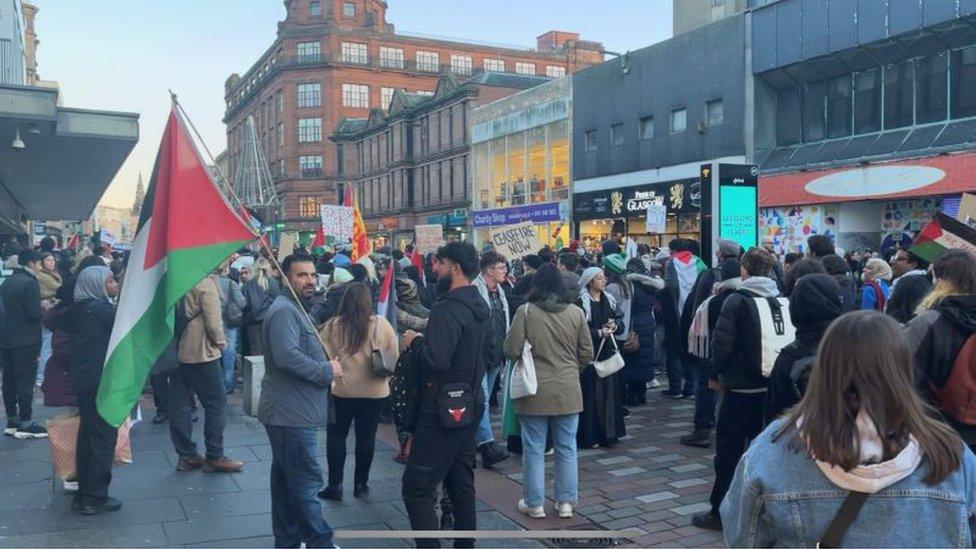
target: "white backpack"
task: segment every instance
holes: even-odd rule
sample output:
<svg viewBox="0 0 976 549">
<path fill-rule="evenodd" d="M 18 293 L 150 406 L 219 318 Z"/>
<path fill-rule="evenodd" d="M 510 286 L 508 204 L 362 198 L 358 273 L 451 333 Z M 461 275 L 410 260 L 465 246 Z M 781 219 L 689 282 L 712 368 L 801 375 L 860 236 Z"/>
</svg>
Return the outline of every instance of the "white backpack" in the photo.
<svg viewBox="0 0 976 549">
<path fill-rule="evenodd" d="M 789 302 L 787 298 L 752 298 L 757 308 L 759 321 L 761 352 L 761 372 L 763 376 L 769 378 L 776 360 L 783 348 L 795 341 L 795 328 L 791 320 L 789 309 Z"/>
</svg>

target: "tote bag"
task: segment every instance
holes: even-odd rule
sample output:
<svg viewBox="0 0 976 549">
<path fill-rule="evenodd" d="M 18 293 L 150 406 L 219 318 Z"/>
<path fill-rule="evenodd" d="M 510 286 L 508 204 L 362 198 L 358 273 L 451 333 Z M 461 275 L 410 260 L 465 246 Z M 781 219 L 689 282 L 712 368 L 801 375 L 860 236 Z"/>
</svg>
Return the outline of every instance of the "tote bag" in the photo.
<svg viewBox="0 0 976 549">
<path fill-rule="evenodd" d="M 510 395 L 512 399 L 517 399 L 535 395 L 538 390 L 538 381 L 533 357 L 531 352 L 532 346 L 529 341 L 527 333 L 528 312 L 529 304 L 526 304 L 524 309 L 526 338 L 525 336 L 521 357 L 515 364 L 510 380 Z"/>
<path fill-rule="evenodd" d="M 624 360 L 621 355 L 614 337 L 612 337 L 602 339 L 598 350 L 596 356 L 600 356 L 604 344 L 608 338 L 614 347 L 614 353 L 609 357 L 601 361 L 594 361 L 593 365 L 599 378 L 605 378 L 621 370 L 624 366 Z"/>
</svg>

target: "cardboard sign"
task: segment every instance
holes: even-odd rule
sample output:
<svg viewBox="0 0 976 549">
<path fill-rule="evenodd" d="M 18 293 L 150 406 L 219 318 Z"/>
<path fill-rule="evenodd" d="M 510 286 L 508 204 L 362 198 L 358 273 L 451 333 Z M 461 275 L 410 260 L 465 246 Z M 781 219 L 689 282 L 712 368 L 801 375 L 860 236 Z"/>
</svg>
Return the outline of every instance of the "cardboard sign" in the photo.
<svg viewBox="0 0 976 549">
<path fill-rule="evenodd" d="M 327 237 L 331 236 L 340 239 L 351 239 L 353 236 L 353 207 L 333 205 L 321 205 L 321 217 L 324 233 Z"/>
<path fill-rule="evenodd" d="M 957 219 L 971 227 L 976 227 L 976 195 L 968 193 L 963 193 L 961 199 L 959 209 L 956 218 Z"/>
<path fill-rule="evenodd" d="M 295 248 L 297 241 L 297 236 L 293 233 L 282 233 L 280 237 L 277 259 L 280 264 L 284 259 L 286 257 L 292 254 Z"/>
<path fill-rule="evenodd" d="M 442 224 L 432 224 L 428 225 L 417 225 L 414 227 L 415 235 L 415 249 L 421 252 L 422 254 L 433 253 L 440 247 L 444 245 L 443 228 Z"/>
<path fill-rule="evenodd" d="M 534 224 L 530 221 L 491 229 L 490 238 L 496 252 L 511 260 L 523 257 L 538 252 L 542 246 L 537 238 Z"/>
<path fill-rule="evenodd" d="M 663 204 L 647 204 L 646 232 L 652 234 L 660 234 L 666 232 L 666 221 L 667 207 Z"/>
</svg>

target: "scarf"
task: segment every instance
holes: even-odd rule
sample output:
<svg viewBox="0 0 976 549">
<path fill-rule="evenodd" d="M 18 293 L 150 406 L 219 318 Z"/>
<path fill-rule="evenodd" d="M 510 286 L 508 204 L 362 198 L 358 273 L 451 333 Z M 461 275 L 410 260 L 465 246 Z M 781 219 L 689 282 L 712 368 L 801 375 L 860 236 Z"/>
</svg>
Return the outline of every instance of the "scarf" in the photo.
<svg viewBox="0 0 976 549">
<path fill-rule="evenodd" d="M 82 270 L 79 274 L 75 285 L 74 294 L 74 300 L 77 302 L 88 299 L 94 299 L 108 302 L 110 299 L 105 287 L 105 282 L 111 271 L 108 267 L 100 266 L 90 266 Z"/>
<path fill-rule="evenodd" d="M 579 295 L 582 308 L 585 314 L 585 317 L 588 322 L 591 321 L 592 313 L 592 308 L 593 298 L 584 285 Z M 601 292 L 602 297 L 610 307 L 612 309 L 616 307 L 616 300 L 609 294 L 605 292 Z"/>
</svg>

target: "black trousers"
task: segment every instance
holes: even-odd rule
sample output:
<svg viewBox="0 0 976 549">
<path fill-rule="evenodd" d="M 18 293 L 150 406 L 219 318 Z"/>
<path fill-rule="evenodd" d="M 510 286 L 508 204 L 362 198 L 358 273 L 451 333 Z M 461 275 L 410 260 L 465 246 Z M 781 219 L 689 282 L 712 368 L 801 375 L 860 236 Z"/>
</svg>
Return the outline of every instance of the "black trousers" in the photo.
<svg viewBox="0 0 976 549">
<path fill-rule="evenodd" d="M 38 366 L 39 345 L 33 345 L 6 349 L 2 350 L 2 385 L 4 406 L 8 421 L 19 421 L 23 423 L 29 423 L 32 417 L 32 402 Z"/>
<path fill-rule="evenodd" d="M 412 530 L 439 530 L 439 523 L 435 510 L 438 486 L 442 482 L 451 499 L 456 530 L 476 530 L 475 495 L 474 483 L 475 445 L 474 441 L 477 423 L 462 429 L 442 429 L 435 415 L 423 414 L 418 419 L 411 453 L 403 476 L 402 495 Z M 416 543 L 418 547 L 440 547 L 438 540 L 417 538 Z M 455 547 L 473 547 L 474 539 L 455 539 Z"/>
<path fill-rule="evenodd" d="M 751 440 L 763 431 L 763 421 L 765 393 L 738 393 L 725 390 L 719 410 L 716 429 L 716 451 L 714 460 L 715 480 L 710 497 L 713 515 L 718 516 L 720 506 L 729 488 L 739 460 L 746 450 Z"/>
<path fill-rule="evenodd" d="M 222 379 L 222 372 L 219 359 L 210 362 L 197 364 L 182 364 L 176 369 L 170 372 L 171 390 L 169 425 L 171 439 L 178 454 L 182 457 L 191 457 L 197 454 L 197 447 L 192 438 L 192 423 L 190 419 L 190 410 L 187 403 L 191 391 L 197 395 L 204 410 L 204 437 L 207 460 L 215 460 L 224 456 L 223 441 L 223 431 L 225 424 L 226 395 Z"/>
<path fill-rule="evenodd" d="M 154 404 L 157 410 L 157 414 L 168 415 L 172 391 L 170 377 L 170 372 L 165 372 L 158 374 L 150 375 L 150 384 L 152 388 Z"/>
<path fill-rule="evenodd" d="M 341 485 L 343 481 L 344 466 L 347 452 L 346 442 L 352 423 L 355 422 L 355 462 L 354 483 L 359 484 L 367 484 L 375 449 L 375 442 L 379 418 L 384 406 L 385 399 L 347 398 L 332 396 L 335 406 L 335 421 L 327 426 L 327 435 L 326 454 L 328 466 L 328 485 Z"/>
<path fill-rule="evenodd" d="M 77 476 L 79 487 L 78 497 L 82 504 L 102 504 L 108 496 L 108 488 L 112 478 L 112 468 L 117 438 L 117 428 L 107 423 L 98 413 L 96 407 L 96 391 L 80 393 L 76 395 L 80 416 L 80 424 L 78 433 L 76 450 Z"/>
</svg>

